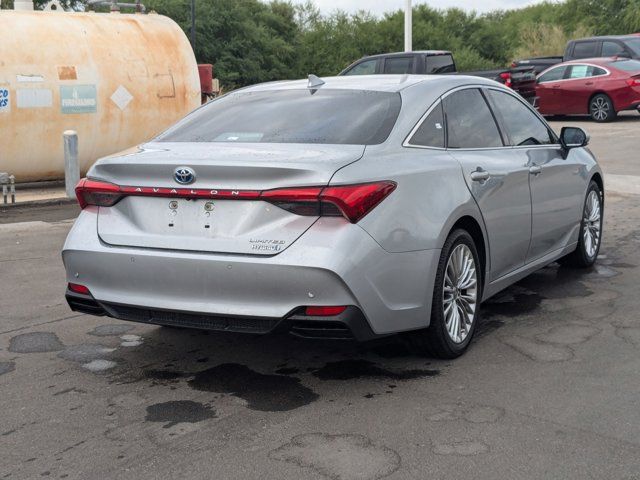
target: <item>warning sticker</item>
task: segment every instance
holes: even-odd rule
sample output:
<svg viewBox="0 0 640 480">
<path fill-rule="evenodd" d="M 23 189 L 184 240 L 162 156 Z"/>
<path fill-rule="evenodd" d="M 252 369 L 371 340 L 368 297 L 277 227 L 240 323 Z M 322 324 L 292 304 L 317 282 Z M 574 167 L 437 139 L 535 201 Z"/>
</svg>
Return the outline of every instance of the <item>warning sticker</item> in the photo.
<svg viewBox="0 0 640 480">
<path fill-rule="evenodd" d="M 73 86 L 60 86 L 61 113 L 66 114 L 96 113 L 97 108 L 97 93 L 95 85 L 77 85 Z"/>
<path fill-rule="evenodd" d="M 10 93 L 8 89 L 6 88 L 0 87 L 0 113 L 7 112 L 11 111 L 10 110 L 11 105 L 10 100 Z"/>
</svg>

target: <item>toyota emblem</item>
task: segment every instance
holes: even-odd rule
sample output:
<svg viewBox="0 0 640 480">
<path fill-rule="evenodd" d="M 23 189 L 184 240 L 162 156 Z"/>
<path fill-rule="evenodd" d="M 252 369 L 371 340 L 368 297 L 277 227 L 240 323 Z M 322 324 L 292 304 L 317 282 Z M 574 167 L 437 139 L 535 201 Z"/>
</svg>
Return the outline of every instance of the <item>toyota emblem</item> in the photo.
<svg viewBox="0 0 640 480">
<path fill-rule="evenodd" d="M 192 184 L 196 178 L 195 172 L 191 168 L 187 167 L 178 167 L 174 172 L 174 178 L 177 183 L 184 185 Z"/>
</svg>

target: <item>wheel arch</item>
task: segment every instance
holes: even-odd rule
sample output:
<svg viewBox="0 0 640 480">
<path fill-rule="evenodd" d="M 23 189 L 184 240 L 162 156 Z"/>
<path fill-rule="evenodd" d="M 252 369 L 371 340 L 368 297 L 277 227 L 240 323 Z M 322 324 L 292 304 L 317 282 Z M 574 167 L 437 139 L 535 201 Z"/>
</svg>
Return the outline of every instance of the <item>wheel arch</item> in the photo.
<svg viewBox="0 0 640 480">
<path fill-rule="evenodd" d="M 470 215 L 464 215 L 455 221 L 447 233 L 447 237 L 454 231 L 457 229 L 462 229 L 468 232 L 473 239 L 477 249 L 481 265 L 483 279 L 486 281 L 490 261 L 489 252 L 489 245 L 485 236 L 485 231 L 477 219 Z"/>
<path fill-rule="evenodd" d="M 617 113 L 616 106 L 614 100 L 611 95 L 609 95 L 606 91 L 602 90 L 597 90 L 591 94 L 588 100 L 587 105 L 587 114 L 591 114 L 591 110 L 590 108 L 591 102 L 595 96 L 600 95 L 600 94 L 605 95 L 609 98 L 612 103 L 614 107 L 614 111 L 616 111 Z"/>
<path fill-rule="evenodd" d="M 602 175 L 601 176 L 600 172 L 596 172 L 592 175 L 590 180 L 595 181 L 603 194 L 604 194 L 604 187 Z"/>
</svg>

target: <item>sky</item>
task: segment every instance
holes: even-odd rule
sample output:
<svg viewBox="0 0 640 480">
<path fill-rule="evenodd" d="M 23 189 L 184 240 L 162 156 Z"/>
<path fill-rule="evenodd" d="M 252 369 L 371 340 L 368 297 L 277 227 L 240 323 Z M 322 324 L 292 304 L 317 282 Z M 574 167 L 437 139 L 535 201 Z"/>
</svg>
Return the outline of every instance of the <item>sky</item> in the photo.
<svg viewBox="0 0 640 480">
<path fill-rule="evenodd" d="M 380 15 L 386 12 L 404 8 L 405 0 L 312 0 L 320 9 L 322 13 L 329 13 L 337 9 L 343 10 L 351 13 L 361 9 L 370 11 L 372 14 Z M 485 12 L 498 9 L 509 9 L 523 7 L 540 1 L 538 0 L 483 0 L 479 1 L 467 0 L 413 0 L 413 5 L 425 3 L 434 8 L 445 8 L 456 7 L 468 10 L 474 10 L 478 12 Z M 296 3 L 304 3 L 306 0 L 292 0 Z"/>
</svg>

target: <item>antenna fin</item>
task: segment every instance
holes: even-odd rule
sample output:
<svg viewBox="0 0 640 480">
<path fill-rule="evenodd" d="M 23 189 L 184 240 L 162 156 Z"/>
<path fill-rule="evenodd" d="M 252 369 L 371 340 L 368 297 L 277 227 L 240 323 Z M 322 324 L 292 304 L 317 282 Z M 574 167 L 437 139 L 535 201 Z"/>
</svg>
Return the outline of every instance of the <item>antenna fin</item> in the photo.
<svg viewBox="0 0 640 480">
<path fill-rule="evenodd" d="M 313 74 L 309 74 L 308 77 L 308 83 L 307 88 L 312 89 L 316 89 L 320 87 L 326 83 L 323 80 L 317 76 Z"/>
</svg>

